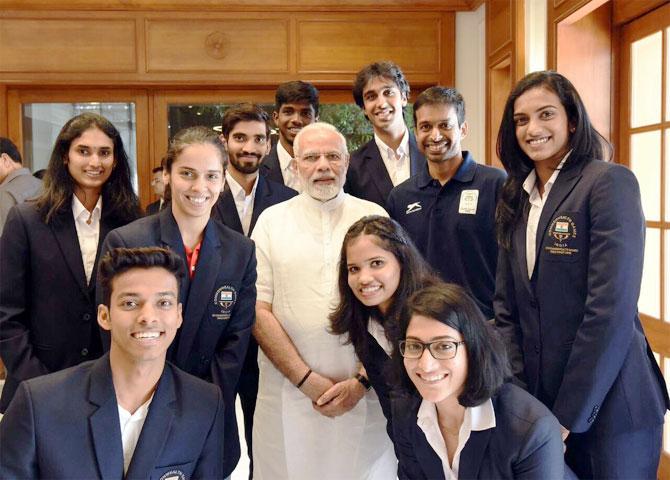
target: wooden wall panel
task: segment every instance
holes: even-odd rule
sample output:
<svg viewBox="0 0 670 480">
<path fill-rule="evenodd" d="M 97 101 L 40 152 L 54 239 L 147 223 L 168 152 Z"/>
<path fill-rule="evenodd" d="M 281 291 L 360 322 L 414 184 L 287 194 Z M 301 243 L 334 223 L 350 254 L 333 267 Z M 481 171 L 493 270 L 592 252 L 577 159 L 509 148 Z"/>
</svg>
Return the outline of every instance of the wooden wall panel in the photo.
<svg viewBox="0 0 670 480">
<path fill-rule="evenodd" d="M 7 117 L 8 113 L 7 108 L 7 91 L 6 86 L 0 84 L 0 136 L 7 137 L 8 133 L 8 128 L 7 123 L 8 119 Z"/>
<path fill-rule="evenodd" d="M 209 20 L 201 18 L 190 18 L 178 20 L 146 20 L 147 72 L 213 72 L 288 73 L 289 19 L 267 19 L 247 20 L 241 19 L 219 20 Z"/>
<path fill-rule="evenodd" d="M 405 73 L 432 73 L 440 71 L 440 18 L 407 20 L 404 16 L 389 19 L 387 15 L 383 17 L 353 21 L 345 18 L 336 21 L 318 19 L 298 21 L 297 27 L 298 63 L 298 73 L 316 73 L 333 72 L 354 74 L 362 67 L 371 62 L 382 59 L 391 59 L 400 65 Z"/>
<path fill-rule="evenodd" d="M 613 12 L 612 19 L 614 25 L 620 25 L 631 21 L 640 16 L 645 14 L 658 7 L 667 4 L 668 0 L 646 0 L 642 1 L 620 0 L 612 0 L 613 6 Z"/>
<path fill-rule="evenodd" d="M 612 4 L 608 2 L 577 21 L 571 23 L 567 22 L 557 26 L 557 70 L 568 78 L 575 86 L 586 105 L 591 120 L 598 131 L 608 139 L 611 139 L 612 103 L 610 94 L 612 87 L 612 49 L 611 22 Z"/>
<path fill-rule="evenodd" d="M 134 20 L 94 19 L 38 19 L 0 18 L 0 68 L 5 72 L 132 72 L 137 70 L 135 36 L 135 24 Z"/>
<path fill-rule="evenodd" d="M 496 143 L 499 126 L 506 100 L 512 87 L 524 74 L 525 57 L 524 28 L 524 6 L 523 1 L 515 0 L 486 0 L 486 30 L 487 34 L 486 55 L 486 105 L 488 106 L 486 116 L 486 163 L 490 165 L 502 166 L 496 154 Z"/>
</svg>

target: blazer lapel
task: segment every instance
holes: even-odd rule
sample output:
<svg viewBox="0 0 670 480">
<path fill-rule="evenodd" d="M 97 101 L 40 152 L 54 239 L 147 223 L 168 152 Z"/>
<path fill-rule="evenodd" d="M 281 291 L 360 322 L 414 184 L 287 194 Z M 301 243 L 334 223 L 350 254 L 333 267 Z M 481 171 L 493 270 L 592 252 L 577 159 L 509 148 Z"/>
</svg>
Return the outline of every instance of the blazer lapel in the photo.
<svg viewBox="0 0 670 480">
<path fill-rule="evenodd" d="M 272 195 L 271 187 L 262 176 L 259 176 L 258 184 L 256 188 L 251 220 L 249 228 L 249 237 L 253 230 L 256 222 L 260 214 L 267 206 L 270 202 L 270 198 Z"/>
<path fill-rule="evenodd" d="M 366 154 L 365 163 L 365 167 L 369 175 L 372 182 L 377 189 L 380 197 L 385 200 L 393 186 L 391 179 L 382 159 L 381 154 L 374 139 L 369 142 Z"/>
<path fill-rule="evenodd" d="M 572 168 L 565 171 L 560 172 L 548 195 L 539 220 L 536 238 L 536 260 L 533 275 L 535 274 L 542 245 L 549 222 L 558 208 L 566 197 L 572 190 L 581 177 L 581 168 Z"/>
<path fill-rule="evenodd" d="M 523 282 L 530 293 L 531 291 L 530 280 L 528 273 L 526 243 L 526 236 L 528 216 L 528 209 L 525 209 L 522 220 L 515 227 L 513 235 L 513 244 L 515 255 L 514 255 L 518 263 L 518 267 L 522 273 Z"/>
<path fill-rule="evenodd" d="M 51 228 L 55 236 L 63 257 L 71 272 L 80 288 L 85 295 L 89 294 L 79 243 L 73 216 L 71 210 L 67 209 L 58 215 L 51 223 Z M 103 242 L 99 241 L 99 246 Z"/>
<path fill-rule="evenodd" d="M 240 233 L 244 233 L 233 195 L 227 182 L 226 182 L 218 200 L 214 208 L 217 209 L 223 224 Z"/>
<path fill-rule="evenodd" d="M 98 265 L 100 260 L 101 248 L 105 239 L 107 235 L 113 228 L 105 219 L 101 218 L 100 223 L 99 232 L 99 236 L 96 255 L 93 268 L 88 286 L 89 289 L 94 289 L 96 284 L 97 272 Z"/>
<path fill-rule="evenodd" d="M 158 460 L 168 438 L 175 414 L 173 405 L 176 400 L 176 394 L 170 366 L 166 363 L 152 400 L 126 476 L 126 479 L 146 479 L 151 477 L 151 472 L 157 465 Z"/>
<path fill-rule="evenodd" d="M 160 241 L 162 246 L 170 249 L 182 258 L 185 267 L 184 276 L 181 281 L 180 294 L 180 301 L 184 302 L 188 293 L 190 284 L 190 279 L 188 273 L 188 265 L 186 260 L 186 256 L 182 238 L 177 224 L 171 211 L 171 206 L 169 205 L 158 213 L 160 230 Z"/>
<path fill-rule="evenodd" d="M 189 290 L 183 317 L 184 318 L 177 351 L 177 365 L 184 365 L 202 320 L 205 311 L 214 298 L 210 298 L 218 275 L 221 262 L 221 246 L 220 241 L 216 234 L 212 219 L 205 228 L 203 240 L 201 247 L 197 269 Z"/>
<path fill-rule="evenodd" d="M 442 463 L 439 457 L 428 442 L 421 428 L 415 423 L 415 427 L 413 429 L 413 435 L 414 451 L 417 458 L 417 462 L 421 467 L 425 474 L 426 478 L 431 479 L 444 479 L 445 477 Z"/>
<path fill-rule="evenodd" d="M 109 354 L 106 354 L 95 363 L 90 373 L 89 402 L 99 407 L 89 418 L 90 425 L 94 448 L 101 478 L 118 480 L 123 477 L 123 454 L 118 409 L 109 360 Z"/>
<path fill-rule="evenodd" d="M 492 429 L 478 431 L 472 431 L 470 437 L 461 453 L 459 465 L 459 479 L 474 479 L 478 478 L 478 473 L 491 435 Z"/>
</svg>

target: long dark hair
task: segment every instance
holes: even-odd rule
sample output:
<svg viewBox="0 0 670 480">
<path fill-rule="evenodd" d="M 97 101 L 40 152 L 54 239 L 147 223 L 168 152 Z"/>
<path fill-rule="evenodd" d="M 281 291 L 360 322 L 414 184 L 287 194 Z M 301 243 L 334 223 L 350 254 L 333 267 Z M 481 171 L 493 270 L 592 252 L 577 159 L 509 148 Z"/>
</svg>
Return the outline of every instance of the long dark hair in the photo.
<svg viewBox="0 0 670 480">
<path fill-rule="evenodd" d="M 359 358 L 364 358 L 367 354 L 367 346 L 366 339 L 369 317 L 374 316 L 379 319 L 384 326 L 386 335 L 391 342 L 395 342 L 397 338 L 397 323 L 405 301 L 414 291 L 428 284 L 439 281 L 431 268 L 425 261 L 407 234 L 397 222 L 389 218 L 375 215 L 362 218 L 350 227 L 343 240 L 338 268 L 338 285 L 340 297 L 339 304 L 329 317 L 331 324 L 331 333 L 339 335 L 346 335 L 346 343 L 352 343 Z M 374 237 L 373 241 L 381 248 L 393 254 L 400 265 L 400 280 L 386 314 L 383 316 L 377 307 L 367 307 L 356 298 L 348 284 L 348 275 L 346 251 L 351 242 L 362 235 L 370 235 Z"/>
<path fill-rule="evenodd" d="M 463 337 L 464 345 L 457 348 L 466 348 L 468 373 L 463 389 L 458 398 L 459 403 L 465 407 L 477 406 L 493 396 L 511 374 L 505 345 L 494 327 L 488 323 L 472 298 L 459 285 L 447 283 L 438 283 L 419 290 L 409 298 L 399 324 L 400 339 L 404 340 L 412 316 L 418 315 L 436 320 L 458 331 Z M 415 395 L 419 393 L 407 374 L 397 341 L 395 342 L 392 358 L 392 369 L 394 374 L 396 391 Z"/>
<path fill-rule="evenodd" d="M 576 89 L 566 77 L 554 71 L 540 71 L 528 74 L 518 82 L 510 94 L 505 105 L 497 139 L 497 153 L 508 174 L 507 179 L 501 191 L 501 197 L 496 210 L 497 237 L 500 246 L 508 250 L 511 245 L 512 232 L 527 206 L 527 195 L 522 186 L 526 178 L 534 167 L 534 163 L 522 150 L 518 144 L 514 119 L 514 104 L 521 95 L 532 88 L 543 87 L 557 95 L 567 114 L 570 131 L 569 142 L 572 152 L 561 169 L 567 170 L 594 159 L 604 159 L 603 150 L 608 149 L 608 160 L 613 152 L 611 146 L 607 141 L 593 126 L 583 103 Z"/>
<path fill-rule="evenodd" d="M 69 172 L 66 162 L 72 142 L 78 138 L 87 130 L 91 128 L 98 128 L 113 141 L 115 164 L 112 169 L 109 179 L 103 185 L 101 194 L 103 201 L 102 217 L 109 220 L 115 224 L 125 224 L 139 217 L 140 213 L 138 198 L 134 191 L 132 186 L 129 162 L 120 134 L 114 125 L 103 116 L 93 113 L 84 113 L 71 118 L 62 128 L 55 142 L 44 179 L 43 194 L 37 199 L 37 207 L 43 221 L 47 224 L 51 222 L 56 214 L 70 209 L 71 198 L 74 193 L 75 183 Z"/>
</svg>

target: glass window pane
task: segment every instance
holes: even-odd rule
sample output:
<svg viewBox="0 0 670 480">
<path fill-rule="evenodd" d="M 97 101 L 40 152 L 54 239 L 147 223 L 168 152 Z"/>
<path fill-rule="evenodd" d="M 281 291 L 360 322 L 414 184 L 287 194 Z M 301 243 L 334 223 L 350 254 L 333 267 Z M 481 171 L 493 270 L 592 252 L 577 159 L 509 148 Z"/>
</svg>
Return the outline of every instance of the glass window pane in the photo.
<svg viewBox="0 0 670 480">
<path fill-rule="evenodd" d="M 637 127 L 650 124 L 659 123 L 661 119 L 662 51 L 662 30 L 632 43 L 631 48 L 631 68 L 632 72 L 631 97 L 631 127 Z"/>
<path fill-rule="evenodd" d="M 660 131 L 652 131 L 631 135 L 631 168 L 635 174 L 640 184 L 643 210 L 647 220 L 657 221 L 660 220 L 661 190 L 661 136 Z"/>
<path fill-rule="evenodd" d="M 645 314 L 654 318 L 660 319 L 660 230 L 653 228 L 646 228 L 646 234 L 644 260 L 643 272 L 641 290 L 638 306 L 640 312 Z"/>
<path fill-rule="evenodd" d="M 138 192 L 137 165 L 136 125 L 135 103 L 113 103 L 87 102 L 85 103 L 40 103 L 24 104 L 22 124 L 23 132 L 23 151 L 26 164 L 33 172 L 46 168 L 56 139 L 64 124 L 71 118 L 82 113 L 97 113 L 107 118 L 118 129 L 130 161 L 131 177 L 134 189 Z"/>
<path fill-rule="evenodd" d="M 670 27 L 666 29 L 666 84 L 665 89 L 666 95 L 665 118 L 666 121 L 670 121 Z"/>
</svg>

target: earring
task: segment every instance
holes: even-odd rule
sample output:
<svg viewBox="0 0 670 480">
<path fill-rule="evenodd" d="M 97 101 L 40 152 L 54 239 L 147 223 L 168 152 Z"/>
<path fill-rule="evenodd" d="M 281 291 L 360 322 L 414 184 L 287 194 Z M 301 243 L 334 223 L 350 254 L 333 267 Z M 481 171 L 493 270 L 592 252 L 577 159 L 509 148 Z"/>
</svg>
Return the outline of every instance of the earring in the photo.
<svg viewBox="0 0 670 480">
<path fill-rule="evenodd" d="M 575 127 L 570 127 L 569 131 L 571 132 L 569 133 L 575 133 L 576 129 Z"/>
</svg>

